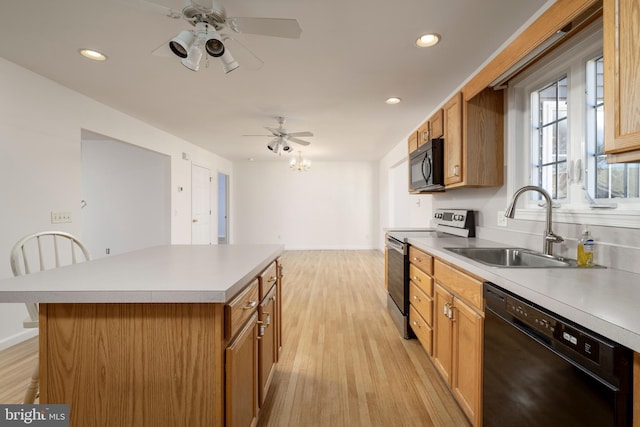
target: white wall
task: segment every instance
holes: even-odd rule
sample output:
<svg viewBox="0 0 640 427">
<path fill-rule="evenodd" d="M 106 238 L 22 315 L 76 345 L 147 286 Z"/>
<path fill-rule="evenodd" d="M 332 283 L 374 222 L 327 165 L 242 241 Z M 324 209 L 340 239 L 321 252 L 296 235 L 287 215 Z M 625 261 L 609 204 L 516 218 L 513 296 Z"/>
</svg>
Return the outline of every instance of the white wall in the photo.
<svg viewBox="0 0 640 427">
<path fill-rule="evenodd" d="M 172 135 L 157 129 L 0 58 L 0 161 L 0 180 L 3 184 L 0 192 L 0 278 L 10 277 L 9 254 L 12 246 L 22 236 L 37 231 L 51 229 L 50 211 L 68 211 L 72 213 L 73 223 L 56 225 L 55 228 L 75 234 L 82 238 L 80 203 L 81 197 L 81 130 L 85 129 L 171 156 L 171 243 L 190 243 L 191 229 L 191 194 L 190 190 L 191 162 L 231 175 L 233 170 L 231 162 Z M 22 323 L 27 311 L 19 304 L 1 304 L 0 309 L 0 349 L 12 342 L 14 335 L 23 333 Z M 183 151 L 188 154 L 190 161 L 181 159 Z M 182 186 L 185 191 L 177 192 L 178 186 Z"/>
<path fill-rule="evenodd" d="M 373 249 L 380 234 L 378 219 L 378 168 L 375 162 L 313 162 L 310 172 L 291 171 L 285 158 L 281 161 L 263 162 L 240 162 L 234 164 L 235 178 L 233 195 L 235 212 L 231 226 L 231 236 L 233 243 L 281 243 L 289 250 L 306 249 Z"/>
<path fill-rule="evenodd" d="M 92 259 L 158 245 L 170 243 L 171 233 L 171 177 L 170 172 L 171 160 L 169 156 L 118 141 L 101 138 L 92 140 L 93 134 L 83 131 L 81 147 L 82 155 L 82 199 L 87 203 L 82 209 L 82 240 L 91 255 Z"/>
</svg>

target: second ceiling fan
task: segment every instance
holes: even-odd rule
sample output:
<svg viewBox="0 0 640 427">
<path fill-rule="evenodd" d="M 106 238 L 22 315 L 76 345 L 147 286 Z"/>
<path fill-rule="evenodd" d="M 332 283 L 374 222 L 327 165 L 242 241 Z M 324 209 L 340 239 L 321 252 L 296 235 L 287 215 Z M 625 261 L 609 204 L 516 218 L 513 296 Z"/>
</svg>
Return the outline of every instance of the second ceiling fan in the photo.
<svg viewBox="0 0 640 427">
<path fill-rule="evenodd" d="M 309 146 L 310 142 L 305 140 L 300 139 L 297 137 L 309 137 L 313 136 L 313 133 L 309 131 L 293 132 L 288 132 L 283 126 L 286 121 L 285 117 L 276 117 L 279 125 L 277 128 L 264 127 L 271 132 L 271 135 L 242 135 L 245 136 L 252 136 L 271 137 L 274 139 L 266 146 L 272 151 L 277 154 L 279 154 L 280 150 L 287 152 L 291 151 L 292 147 L 288 144 L 291 142 L 305 146 Z"/>
</svg>

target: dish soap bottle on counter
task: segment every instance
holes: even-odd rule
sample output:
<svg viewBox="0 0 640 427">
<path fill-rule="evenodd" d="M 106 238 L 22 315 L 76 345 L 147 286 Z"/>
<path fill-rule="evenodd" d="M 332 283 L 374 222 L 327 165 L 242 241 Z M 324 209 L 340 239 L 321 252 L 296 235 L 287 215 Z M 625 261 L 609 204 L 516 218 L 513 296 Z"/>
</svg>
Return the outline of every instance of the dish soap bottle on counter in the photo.
<svg viewBox="0 0 640 427">
<path fill-rule="evenodd" d="M 577 253 L 577 265 L 580 267 L 593 267 L 594 249 L 594 241 L 591 236 L 589 230 L 585 228 L 579 241 L 578 240 Z"/>
</svg>

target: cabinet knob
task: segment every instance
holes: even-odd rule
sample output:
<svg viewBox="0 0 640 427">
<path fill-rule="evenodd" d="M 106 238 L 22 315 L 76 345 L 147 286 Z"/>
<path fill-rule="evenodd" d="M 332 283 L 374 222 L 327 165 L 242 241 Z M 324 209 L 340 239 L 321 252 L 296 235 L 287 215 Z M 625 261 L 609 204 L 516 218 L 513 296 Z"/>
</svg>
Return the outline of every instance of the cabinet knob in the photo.
<svg viewBox="0 0 640 427">
<path fill-rule="evenodd" d="M 243 306 L 243 310 L 248 310 L 253 309 L 257 306 L 258 302 L 256 301 L 250 301 L 244 308 Z"/>
<path fill-rule="evenodd" d="M 414 256 L 413 261 L 420 262 L 421 260 L 420 258 L 416 257 L 415 258 Z"/>
<path fill-rule="evenodd" d="M 414 276 L 412 279 L 415 281 L 421 282 L 419 281 L 421 281 L 419 277 L 418 276 Z"/>
</svg>

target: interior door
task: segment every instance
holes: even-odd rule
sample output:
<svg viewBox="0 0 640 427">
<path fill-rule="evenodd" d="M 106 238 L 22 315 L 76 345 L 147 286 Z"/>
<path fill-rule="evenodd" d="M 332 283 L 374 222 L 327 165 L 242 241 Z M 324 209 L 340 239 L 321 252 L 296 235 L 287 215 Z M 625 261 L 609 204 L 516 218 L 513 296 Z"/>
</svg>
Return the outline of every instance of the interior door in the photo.
<svg viewBox="0 0 640 427">
<path fill-rule="evenodd" d="M 210 229 L 211 215 L 211 193 L 210 170 L 196 165 L 192 165 L 192 244 L 211 244 L 211 233 Z"/>
<path fill-rule="evenodd" d="M 229 240 L 228 230 L 229 226 L 229 221 L 228 217 L 229 211 L 229 176 L 218 172 L 218 244 L 227 244 Z"/>
</svg>

